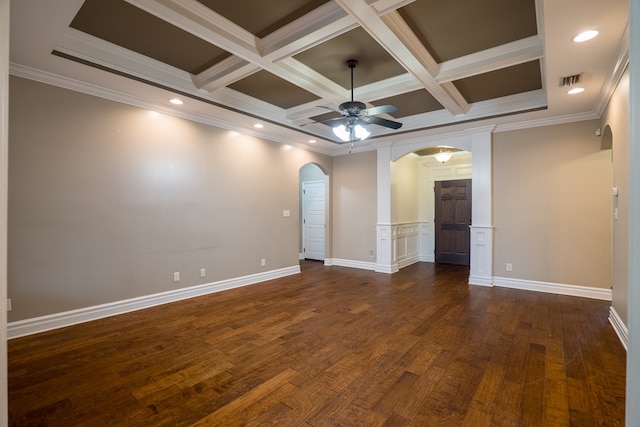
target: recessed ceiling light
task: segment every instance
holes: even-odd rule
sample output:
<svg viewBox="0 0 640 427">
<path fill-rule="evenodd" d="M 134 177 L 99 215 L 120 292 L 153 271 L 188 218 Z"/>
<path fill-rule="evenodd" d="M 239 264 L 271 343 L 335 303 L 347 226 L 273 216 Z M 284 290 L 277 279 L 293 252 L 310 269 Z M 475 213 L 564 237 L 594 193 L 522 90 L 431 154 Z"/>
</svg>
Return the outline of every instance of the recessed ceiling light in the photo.
<svg viewBox="0 0 640 427">
<path fill-rule="evenodd" d="M 577 88 L 570 89 L 567 93 L 571 95 L 580 93 L 584 91 L 585 89 L 581 87 L 575 87 Z"/>
<path fill-rule="evenodd" d="M 254 128 L 260 129 L 264 127 L 264 125 L 260 123 L 256 123 L 255 125 L 254 123 Z"/>
<path fill-rule="evenodd" d="M 313 143 L 312 144 L 317 142 L 317 140 L 313 139 L 308 140 L 309 143 Z"/>
<path fill-rule="evenodd" d="M 172 98 L 171 100 L 170 98 L 170 103 L 174 104 L 175 105 L 182 105 L 184 102 L 181 100 L 177 98 Z"/>
<path fill-rule="evenodd" d="M 592 39 L 596 37 L 599 33 L 597 30 L 589 30 L 581 33 L 576 36 L 572 39 L 575 42 L 584 42 Z"/>
</svg>

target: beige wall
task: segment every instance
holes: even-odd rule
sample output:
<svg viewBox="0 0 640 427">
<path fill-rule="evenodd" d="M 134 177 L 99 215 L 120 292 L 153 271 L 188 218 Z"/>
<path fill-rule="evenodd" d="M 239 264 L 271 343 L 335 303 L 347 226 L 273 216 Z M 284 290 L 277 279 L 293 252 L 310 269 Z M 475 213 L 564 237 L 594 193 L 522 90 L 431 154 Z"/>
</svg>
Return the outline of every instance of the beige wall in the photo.
<svg viewBox="0 0 640 427">
<path fill-rule="evenodd" d="M 420 185 L 419 176 L 419 159 L 413 155 L 408 155 L 399 159 L 391 164 L 391 222 L 394 224 L 419 222 L 419 189 Z"/>
<path fill-rule="evenodd" d="M 332 192 L 333 254 L 333 258 L 367 262 L 375 262 L 375 258 L 370 255 L 372 250 L 376 251 L 377 197 L 377 153 L 373 151 L 359 153 L 354 153 L 333 158 Z"/>
<path fill-rule="evenodd" d="M 9 178 L 9 297 L 12 301 L 11 321 L 23 319 L 297 265 L 299 243 L 299 168 L 314 161 L 330 172 L 332 158 L 177 118 L 18 78 L 11 78 Z M 173 283 L 174 271 L 181 272 L 181 282 Z M 207 276 L 200 279 L 200 268 L 206 268 Z M 282 217 L 285 209 L 291 210 L 291 218 Z M 266 267 L 259 265 L 262 258 L 266 259 Z"/>
<path fill-rule="evenodd" d="M 594 134 L 599 125 L 598 120 L 494 134 L 494 182 L 495 276 L 601 288 L 610 288 L 611 229 L 610 202 L 611 171 L 610 150 L 600 150 L 600 140 Z M 513 264 L 513 272 L 505 271 L 506 262 Z"/>
<path fill-rule="evenodd" d="M 613 242 L 612 275 L 613 297 L 612 305 L 624 323 L 628 326 L 628 309 L 629 279 L 628 275 L 629 239 L 629 197 L 630 193 L 629 176 L 629 131 L 630 127 L 629 120 L 629 73 L 626 72 L 618 85 L 602 118 L 600 125 L 604 133 L 609 126 L 612 145 L 613 173 L 613 179 L 612 186 L 618 187 L 620 195 L 612 198 L 612 208 L 617 210 L 617 219 L 613 219 Z"/>
</svg>

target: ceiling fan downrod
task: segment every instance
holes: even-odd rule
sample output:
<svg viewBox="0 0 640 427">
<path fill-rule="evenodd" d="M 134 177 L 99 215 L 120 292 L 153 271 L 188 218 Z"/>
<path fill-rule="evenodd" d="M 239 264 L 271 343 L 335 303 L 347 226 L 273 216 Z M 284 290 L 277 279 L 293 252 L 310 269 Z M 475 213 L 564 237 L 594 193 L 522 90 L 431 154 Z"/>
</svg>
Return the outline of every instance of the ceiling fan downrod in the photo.
<svg viewBox="0 0 640 427">
<path fill-rule="evenodd" d="M 354 69 L 358 62 L 358 61 L 354 59 L 350 59 L 346 61 L 346 63 L 351 71 L 351 102 L 355 101 L 354 100 Z"/>
</svg>

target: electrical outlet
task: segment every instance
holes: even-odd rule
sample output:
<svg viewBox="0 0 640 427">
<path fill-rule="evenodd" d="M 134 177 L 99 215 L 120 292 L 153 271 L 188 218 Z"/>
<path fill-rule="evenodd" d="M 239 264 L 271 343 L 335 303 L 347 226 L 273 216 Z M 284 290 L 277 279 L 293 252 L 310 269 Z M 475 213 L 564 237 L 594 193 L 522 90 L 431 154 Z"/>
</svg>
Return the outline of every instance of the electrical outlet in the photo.
<svg viewBox="0 0 640 427">
<path fill-rule="evenodd" d="M 206 270 L 205 268 L 201 268 L 200 271 L 200 277 L 205 277 L 206 275 Z"/>
<path fill-rule="evenodd" d="M 12 309 L 12 305 L 11 300 L 9 297 L 7 300 L 7 311 L 11 311 Z"/>
<path fill-rule="evenodd" d="M 507 263 L 506 266 L 506 271 L 512 271 L 512 265 L 511 263 Z"/>
<path fill-rule="evenodd" d="M 261 266 L 266 266 L 266 259 L 261 259 Z"/>
<path fill-rule="evenodd" d="M 180 279 L 180 273 L 178 272 L 174 272 L 173 274 L 173 278 L 174 282 L 178 282 Z"/>
<path fill-rule="evenodd" d="M 374 250 L 372 250 L 370 251 L 370 255 L 372 258 L 376 255 L 374 255 Z"/>
</svg>

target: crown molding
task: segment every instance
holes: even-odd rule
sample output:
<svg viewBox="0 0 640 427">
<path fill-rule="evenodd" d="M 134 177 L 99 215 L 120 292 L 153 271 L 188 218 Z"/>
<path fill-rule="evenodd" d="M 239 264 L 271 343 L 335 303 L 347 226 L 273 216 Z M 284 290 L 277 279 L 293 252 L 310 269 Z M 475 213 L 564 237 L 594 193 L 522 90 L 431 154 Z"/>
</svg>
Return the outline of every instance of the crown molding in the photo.
<svg viewBox="0 0 640 427">
<path fill-rule="evenodd" d="M 549 126 L 564 124 L 583 121 L 598 119 L 601 117 L 594 112 L 586 112 L 588 113 L 568 114 L 570 115 L 557 116 L 511 123 L 501 124 L 497 125 L 494 133 L 504 132 Z"/>
<path fill-rule="evenodd" d="M 630 59 L 629 56 L 629 28 L 627 23 L 623 36 L 620 41 L 615 57 L 615 60 L 613 61 L 607 74 L 607 78 L 602 87 L 595 108 L 597 115 L 601 116 L 609 102 L 614 92 L 629 64 Z"/>
</svg>

